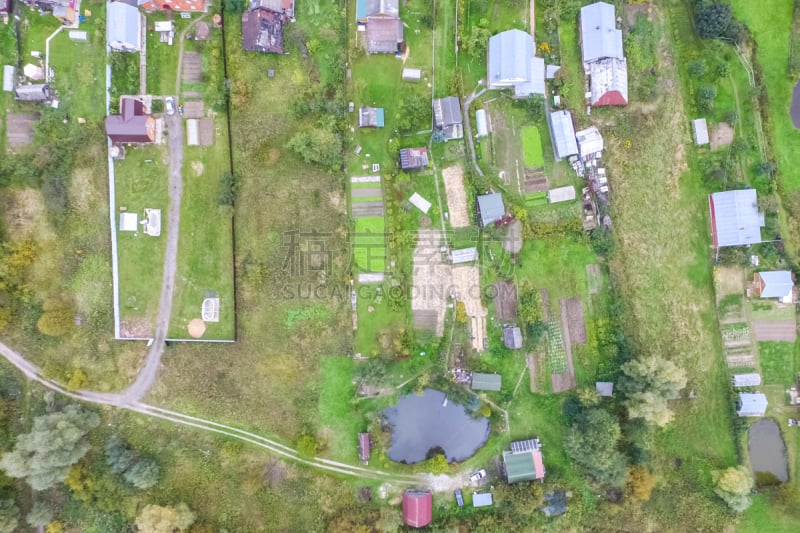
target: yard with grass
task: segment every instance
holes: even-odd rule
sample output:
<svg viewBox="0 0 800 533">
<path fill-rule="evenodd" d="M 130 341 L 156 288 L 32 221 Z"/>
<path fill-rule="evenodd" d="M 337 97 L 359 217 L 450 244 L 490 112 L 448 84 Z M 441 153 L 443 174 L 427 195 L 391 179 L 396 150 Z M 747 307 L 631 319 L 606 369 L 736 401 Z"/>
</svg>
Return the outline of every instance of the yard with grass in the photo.
<svg viewBox="0 0 800 533">
<path fill-rule="evenodd" d="M 353 240 L 353 250 L 355 258 L 355 263 L 359 271 L 380 273 L 386 271 L 386 238 L 385 221 L 383 217 L 366 217 L 355 219 Z"/>
<path fill-rule="evenodd" d="M 797 378 L 796 350 L 795 344 L 787 342 L 759 342 L 758 345 L 760 365 L 764 384 L 769 385 L 777 385 L 786 386 L 795 382 Z"/>
<path fill-rule="evenodd" d="M 542 145 L 542 141 L 539 130 L 536 126 L 527 126 L 522 129 L 522 143 L 524 155 L 525 166 L 535 168 L 544 166 L 544 161 Z"/>
</svg>

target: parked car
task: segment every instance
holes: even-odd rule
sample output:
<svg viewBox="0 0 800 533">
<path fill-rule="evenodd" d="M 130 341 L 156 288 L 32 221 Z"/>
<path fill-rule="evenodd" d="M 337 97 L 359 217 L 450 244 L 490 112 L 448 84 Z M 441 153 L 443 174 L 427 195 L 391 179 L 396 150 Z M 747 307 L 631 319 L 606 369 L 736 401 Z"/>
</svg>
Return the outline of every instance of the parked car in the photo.
<svg viewBox="0 0 800 533">
<path fill-rule="evenodd" d="M 167 115 L 174 115 L 175 111 L 174 97 L 170 96 L 169 96 L 165 98 L 165 108 Z"/>
<path fill-rule="evenodd" d="M 486 471 L 485 469 L 481 469 L 471 474 L 470 474 L 469 478 L 471 482 L 476 482 L 486 477 Z"/>
<path fill-rule="evenodd" d="M 455 496 L 457 504 L 460 508 L 464 506 L 463 494 L 461 489 L 457 489 L 455 492 Z"/>
</svg>

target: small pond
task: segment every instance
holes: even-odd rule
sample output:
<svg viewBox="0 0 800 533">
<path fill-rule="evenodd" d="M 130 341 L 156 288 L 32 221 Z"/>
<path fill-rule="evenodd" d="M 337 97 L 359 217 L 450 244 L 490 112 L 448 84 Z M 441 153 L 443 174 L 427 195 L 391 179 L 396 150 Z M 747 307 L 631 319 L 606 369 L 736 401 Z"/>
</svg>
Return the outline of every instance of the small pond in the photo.
<svg viewBox="0 0 800 533">
<path fill-rule="evenodd" d="M 788 468 L 785 443 L 782 438 L 780 429 L 776 421 L 765 417 L 750 427 L 748 441 L 750 460 L 756 483 L 761 486 L 766 485 L 777 484 L 788 480 Z"/>
<path fill-rule="evenodd" d="M 441 449 L 449 462 L 463 460 L 473 455 L 488 439 L 490 428 L 489 420 L 483 417 L 473 419 L 463 406 L 448 400 L 445 405 L 445 393 L 427 388 L 422 396 L 413 394 L 401 397 L 396 405 L 385 410 L 383 415 L 386 422 L 392 429 L 392 443 L 387 455 L 394 461 L 410 464 L 426 460 L 432 450 Z"/>
<path fill-rule="evenodd" d="M 795 128 L 800 129 L 800 81 L 797 81 L 793 88 L 792 100 L 790 108 L 790 114 L 793 124 Z"/>
</svg>

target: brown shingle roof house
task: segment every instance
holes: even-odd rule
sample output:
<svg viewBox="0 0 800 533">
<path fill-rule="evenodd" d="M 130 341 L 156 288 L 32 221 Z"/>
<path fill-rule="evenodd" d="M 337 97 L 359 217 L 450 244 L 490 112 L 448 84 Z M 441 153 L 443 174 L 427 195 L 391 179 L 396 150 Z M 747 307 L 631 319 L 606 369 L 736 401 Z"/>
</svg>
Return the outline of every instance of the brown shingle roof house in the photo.
<svg viewBox="0 0 800 533">
<path fill-rule="evenodd" d="M 403 26 L 402 22 L 399 18 L 369 17 L 366 29 L 367 52 L 371 54 L 382 53 L 394 53 L 398 52 L 400 43 L 403 41 Z"/>
<path fill-rule="evenodd" d="M 122 98 L 120 104 L 121 114 L 105 117 L 106 132 L 113 143 L 151 143 L 155 141 L 155 120 L 152 115 L 146 114 L 143 102 L 133 98 Z"/>
<path fill-rule="evenodd" d="M 283 53 L 283 25 L 286 18 L 283 14 L 263 8 L 257 8 L 242 14 L 242 41 L 243 49 L 247 51 L 255 51 L 265 53 Z"/>
</svg>

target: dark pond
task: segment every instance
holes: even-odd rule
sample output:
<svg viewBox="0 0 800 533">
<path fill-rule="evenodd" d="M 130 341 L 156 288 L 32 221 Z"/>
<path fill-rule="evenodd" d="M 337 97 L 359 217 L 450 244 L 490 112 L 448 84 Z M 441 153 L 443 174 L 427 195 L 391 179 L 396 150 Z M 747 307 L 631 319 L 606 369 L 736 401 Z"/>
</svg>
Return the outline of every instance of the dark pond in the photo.
<svg viewBox="0 0 800 533">
<path fill-rule="evenodd" d="M 752 425 L 749 431 L 749 453 L 752 468 L 757 485 L 766 485 L 777 484 L 788 480 L 788 468 L 785 443 L 782 438 L 779 426 L 774 419 L 765 418 Z"/>
<path fill-rule="evenodd" d="M 395 406 L 386 409 L 383 413 L 386 423 L 392 427 L 392 445 L 388 452 L 388 457 L 394 461 L 411 464 L 427 459 L 432 450 L 441 449 L 449 462 L 463 460 L 473 455 L 486 441 L 489 435 L 490 423 L 485 417 L 473 418 L 463 406 L 448 400 L 445 407 L 445 394 L 436 390 L 426 389 L 423 395 L 412 394 L 400 398 Z"/>
<path fill-rule="evenodd" d="M 790 108 L 790 113 L 793 124 L 795 128 L 800 129 L 800 81 L 797 81 L 793 89 L 792 101 Z"/>
</svg>

